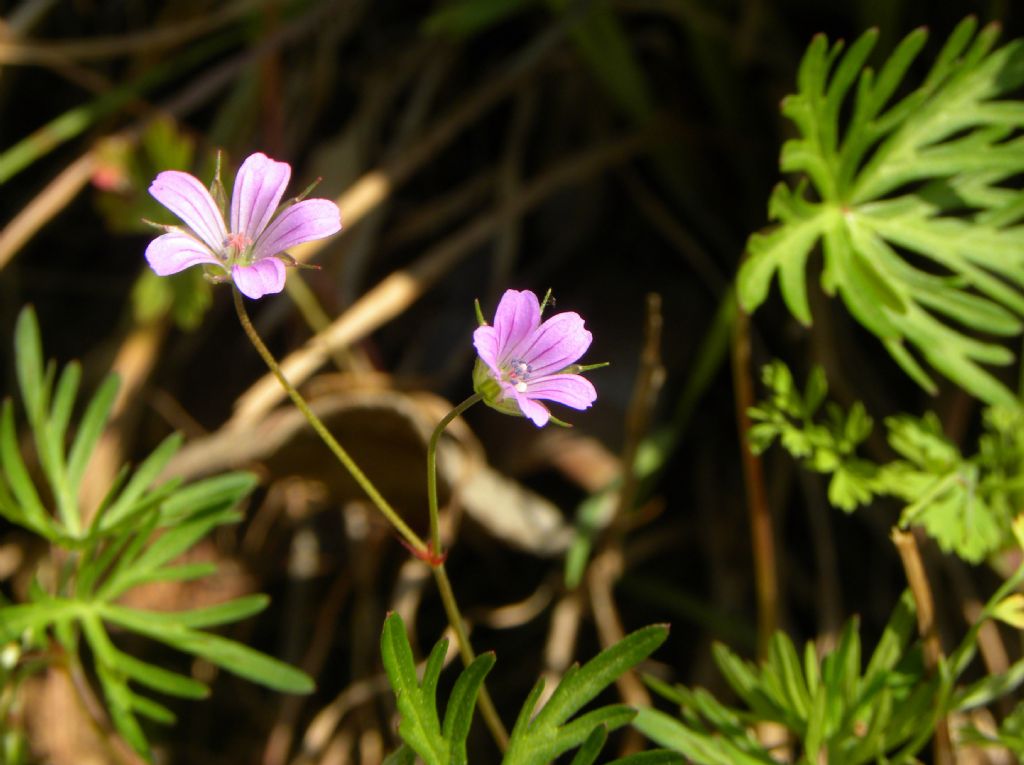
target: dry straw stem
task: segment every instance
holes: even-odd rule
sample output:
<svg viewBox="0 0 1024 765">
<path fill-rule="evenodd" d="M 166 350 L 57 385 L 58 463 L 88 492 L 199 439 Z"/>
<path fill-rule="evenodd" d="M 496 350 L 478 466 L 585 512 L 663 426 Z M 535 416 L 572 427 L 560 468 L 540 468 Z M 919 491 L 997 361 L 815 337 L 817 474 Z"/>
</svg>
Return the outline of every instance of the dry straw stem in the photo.
<svg viewBox="0 0 1024 765">
<path fill-rule="evenodd" d="M 538 708 L 546 703 L 557 687 L 563 675 L 575 658 L 578 635 L 584 611 L 584 598 L 579 588 L 565 593 L 555 604 L 551 611 L 550 624 L 544 650 L 544 666 L 543 677 L 545 684 L 542 694 L 537 703 Z"/>
<path fill-rule="evenodd" d="M 67 166 L 28 203 L 0 232 L 0 271 L 14 255 L 47 223 L 63 210 L 89 181 L 96 166 L 96 153 L 90 150 Z"/>
<path fill-rule="evenodd" d="M 295 384 L 301 384 L 328 360 L 329 349 L 344 347 L 358 341 L 403 312 L 463 258 L 498 232 L 510 217 L 521 216 L 562 188 L 581 182 L 642 152 L 652 144 L 655 134 L 650 131 L 643 131 L 598 146 L 563 162 L 528 185 L 502 208 L 483 214 L 440 243 L 407 268 L 392 273 L 360 298 L 325 331 L 312 338 L 300 349 L 289 355 L 281 364 L 284 374 Z M 266 375 L 239 398 L 236 411 L 226 427 L 244 427 L 258 421 L 283 398 L 283 393 L 272 375 Z"/>
</svg>

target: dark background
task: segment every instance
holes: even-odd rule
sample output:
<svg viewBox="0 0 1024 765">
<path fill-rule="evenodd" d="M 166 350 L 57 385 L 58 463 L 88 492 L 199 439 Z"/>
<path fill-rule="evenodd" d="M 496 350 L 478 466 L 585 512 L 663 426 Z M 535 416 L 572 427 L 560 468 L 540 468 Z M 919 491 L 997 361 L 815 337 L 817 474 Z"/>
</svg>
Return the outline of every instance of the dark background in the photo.
<svg viewBox="0 0 1024 765">
<path fill-rule="evenodd" d="M 566 30 L 586 2 L 564 14 L 534 2 L 494 24 L 459 36 L 430 24 L 443 2 L 265 2 L 210 31 L 167 45 L 67 57 L 29 65 L 0 64 L 0 152 L 72 110 L 94 109 L 118 87 L 163 70 L 163 81 L 87 122 L 0 185 L 0 223 L 16 219 L 64 169 L 117 133 L 130 136 L 125 149 L 103 155 L 123 175 L 114 193 L 87 182 L 0 269 L 0 336 L 10 337 L 20 307 L 35 304 L 48 356 L 84 360 L 87 385 L 94 385 L 144 323 L 130 296 L 145 267 L 142 255 L 150 236 L 137 220 L 160 213 L 145 197 L 147 157 L 133 139 L 150 120 L 166 117 L 195 148 L 190 170 L 208 181 L 213 153 L 222 148 L 230 177 L 245 155 L 258 150 L 294 165 L 292 193 L 321 176 L 316 195 L 337 196 L 367 172 L 415 163 L 372 216 L 352 221 L 315 258 L 323 269 L 290 274 L 307 282 L 331 319 L 397 269 L 412 264 L 561 164 L 637 133 L 655 137 L 627 159 L 582 173 L 464 253 L 421 297 L 355 347 L 357 362 L 323 391 L 382 390 L 410 400 L 426 391 L 456 403 L 471 392 L 473 300 L 479 298 L 488 317 L 505 288 L 554 290 L 557 308 L 583 314 L 596 339 L 585 361 L 611 363 L 591 374 L 600 398 L 588 412 L 556 411 L 576 428 L 554 433 L 477 406 L 466 418 L 491 466 L 554 502 L 569 520 L 600 478 L 599 466 L 585 458 L 575 473 L 559 457 L 592 437 L 610 460 L 622 452 L 643 339 L 646 295 L 662 297 L 664 384 L 650 412 L 650 427 L 671 441 L 663 470 L 641 488 L 638 526 L 625 536 L 626 569 L 614 592 L 625 628 L 668 620 L 674 629 L 654 668 L 669 680 L 723 689 L 708 652 L 713 638 L 751 656 L 757 621 L 729 358 L 710 363 L 711 329 L 750 234 L 764 226 L 781 143 L 793 130 L 777 111 L 813 34 L 851 40 L 871 26 L 880 27 L 875 64 L 911 29 L 926 24 L 932 36 L 907 81 L 916 83 L 955 24 L 968 14 L 1003 22 L 1005 40 L 1022 31 L 1015 2 L 844 2 L 652 0 L 609 4 L 649 97 L 646 110 L 635 107 L 636 92 L 614 93 Z M 272 723 L 283 719 L 295 745 L 316 713 L 353 683 L 378 672 L 375 641 L 406 551 L 373 522 L 367 539 L 351 536 L 353 492 L 326 477 L 337 468 L 316 444 L 291 443 L 275 454 L 223 460 L 257 470 L 263 479 L 241 527 L 217 536 L 208 553 L 225 562 L 238 590 L 273 594 L 272 609 L 230 634 L 297 663 L 319 636 L 325 651 L 315 668 L 319 692 L 295 707 L 243 681 L 221 675 L 208 702 L 178 706 L 179 726 L 151 733 L 171 762 L 256 762 L 266 752 Z M 797 641 L 833 633 L 851 614 L 861 614 L 866 644 L 876 636 L 905 584 L 887 535 L 898 508 L 877 506 L 848 517 L 827 507 L 823 482 L 772 451 L 764 463 L 777 534 L 782 624 Z M 217 431 L 263 369 L 232 314 L 229 290 L 220 286 L 193 328 L 158 317 L 151 362 L 138 381 L 120 436 L 123 457 L 138 460 L 173 428 L 197 437 Z M 499 656 L 489 683 L 508 724 L 544 664 L 554 602 L 564 597 L 560 561 L 513 549 L 469 518 L 452 550 L 449 567 L 461 604 L 470 617 L 551 590 L 548 605 L 511 627 L 477 629 L 473 644 Z M 873 416 L 935 408 L 969 438 L 976 411 L 952 389 L 931 400 L 903 378 L 879 344 L 819 293 L 812 330 L 801 329 L 774 295 L 752 320 L 755 364 L 779 355 L 802 376 L 813 362 L 825 363 L 840 400 L 864 399 Z M 129 40 L 142 32 L 215 15 L 220 3 L 101 2 L 57 2 L 10 44 Z M 374 735 L 386 752 L 395 746 L 389 698 L 378 693 L 345 716 L 353 761 L 374 762 Z M 249 304 L 259 328 L 280 356 L 302 346 L 311 332 L 287 295 Z M 317 540 L 316 572 L 300 582 L 288 571 L 299 531 Z M 431 585 L 424 588 L 418 634 L 426 650 L 445 624 Z M 601 647 L 583 588 L 574 656 L 585 660 Z M 420 486 L 421 474 L 376 459 L 385 494 Z M 382 415 L 340 425 L 356 444 L 389 437 Z M 475 108 L 530 49 L 535 59 L 489 107 Z M 214 592 L 152 593 L 150 606 L 193 604 L 218 595 Z M 699 364 L 715 369 L 691 410 L 679 409 Z M 10 345 L 0 348 L 3 388 L 14 393 Z M 479 725 L 474 763 L 496 756 Z M 30 559 L 4 585 L 16 595 L 30 572 Z M 204 82 L 211 87 L 184 109 L 177 99 Z M 469 114 L 447 141 L 433 139 L 461 113 Z M 962 628 L 952 604 L 944 616 L 953 635 Z M 161 658 L 150 644 L 128 644 L 151 660 Z M 23 4 L 0 4 L 0 16 L 10 20 Z M 422 507 L 408 507 L 411 518 L 422 526 Z M 7 543 L 32 546 L 8 530 Z M 287 499 L 297 483 L 300 510 Z"/>
</svg>

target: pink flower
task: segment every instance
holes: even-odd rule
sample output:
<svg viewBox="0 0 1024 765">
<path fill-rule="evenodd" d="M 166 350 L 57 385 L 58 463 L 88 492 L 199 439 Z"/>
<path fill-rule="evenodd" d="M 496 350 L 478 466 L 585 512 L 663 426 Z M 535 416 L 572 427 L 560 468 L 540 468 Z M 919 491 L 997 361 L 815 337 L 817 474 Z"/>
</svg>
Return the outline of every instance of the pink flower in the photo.
<svg viewBox="0 0 1024 765">
<path fill-rule="evenodd" d="M 150 194 L 183 221 L 189 228 L 163 227 L 168 231 L 151 242 L 146 251 L 146 259 L 155 273 L 161 276 L 176 273 L 195 265 L 211 265 L 223 279 L 230 278 L 244 295 L 253 298 L 282 291 L 285 281 L 285 250 L 296 245 L 330 236 L 341 229 L 340 214 L 336 203 L 326 199 L 309 199 L 296 202 L 274 217 L 290 178 L 290 164 L 275 161 L 258 152 L 245 159 L 236 176 L 231 200 L 230 231 L 225 222 L 225 213 L 200 181 L 190 174 L 173 170 L 159 173 L 149 188 Z"/>
<path fill-rule="evenodd" d="M 553 401 L 580 410 L 590 407 L 597 397 L 595 388 L 587 379 L 569 370 L 589 348 L 592 338 L 581 317 L 573 312 L 560 313 L 541 323 L 541 306 L 534 292 L 509 290 L 504 293 L 496 312 L 493 326 L 482 325 L 474 333 L 474 342 L 479 358 L 474 375 L 475 388 L 489 405 L 504 412 L 524 415 L 540 428 L 549 422 L 551 414 L 541 400 Z"/>
</svg>

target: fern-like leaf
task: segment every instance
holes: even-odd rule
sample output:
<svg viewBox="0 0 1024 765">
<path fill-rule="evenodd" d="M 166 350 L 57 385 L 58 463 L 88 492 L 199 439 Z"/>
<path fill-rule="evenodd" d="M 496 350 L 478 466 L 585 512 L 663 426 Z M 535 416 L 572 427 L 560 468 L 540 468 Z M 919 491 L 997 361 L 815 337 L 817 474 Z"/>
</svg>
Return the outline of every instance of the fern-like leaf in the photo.
<svg viewBox="0 0 1024 765">
<path fill-rule="evenodd" d="M 795 186 L 780 184 L 772 194 L 768 216 L 777 226 L 751 237 L 738 280 L 738 295 L 745 310 L 754 311 L 766 298 L 772 279 L 777 275 L 784 301 L 793 315 L 807 326 L 811 323 L 806 272 L 807 260 L 818 247 L 823 255 L 822 287 L 828 295 L 838 295 L 856 319 L 878 337 L 906 373 L 929 392 L 936 389 L 928 366 L 989 403 L 1013 403 L 1013 394 L 984 366 L 1008 364 L 1014 357 L 1001 344 L 972 335 L 1011 336 L 1021 332 L 1024 309 L 1024 194 L 1001 183 L 1024 169 L 1024 103 L 1003 98 L 1024 82 L 1024 40 L 996 49 L 997 25 L 977 31 L 975 19 L 967 18 L 955 29 L 920 86 L 895 99 L 928 34 L 921 28 L 906 37 L 877 73 L 865 65 L 878 36 L 876 29 L 865 33 L 845 51 L 842 41 L 830 46 L 823 36 L 815 37 L 799 68 L 798 92 L 783 101 L 782 112 L 795 123 L 799 135 L 782 146 L 781 170 L 800 176 Z"/>
</svg>

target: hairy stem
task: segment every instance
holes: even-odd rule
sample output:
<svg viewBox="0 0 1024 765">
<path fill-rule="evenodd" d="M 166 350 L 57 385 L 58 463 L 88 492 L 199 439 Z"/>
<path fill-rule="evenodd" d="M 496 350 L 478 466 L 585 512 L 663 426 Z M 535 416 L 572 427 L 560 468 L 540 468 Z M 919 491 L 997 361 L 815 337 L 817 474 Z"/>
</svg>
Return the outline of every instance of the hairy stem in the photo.
<svg viewBox="0 0 1024 765">
<path fill-rule="evenodd" d="M 234 304 L 244 331 L 261 357 L 287 393 L 294 404 L 300 411 L 320 438 L 363 490 L 372 502 L 392 525 L 414 552 L 424 554 L 428 552 L 427 544 L 407 525 L 341 445 L 337 441 L 321 420 L 311 409 L 306 401 L 294 386 L 286 378 L 276 360 L 257 333 L 246 311 L 241 294 L 237 288 L 233 288 Z"/>
<path fill-rule="evenodd" d="M 293 402 L 334 455 L 348 471 L 383 515 L 388 519 L 415 555 L 429 564 L 437 584 L 446 616 L 455 634 L 463 663 L 468 666 L 475 658 L 443 561 L 433 556 L 440 553 L 439 533 L 437 526 L 436 472 L 435 468 L 436 444 L 445 427 L 459 414 L 480 398 L 475 396 L 467 400 L 441 421 L 431 440 L 431 447 L 428 451 L 428 480 L 431 511 L 431 544 L 429 545 L 410 529 L 330 432 L 297 390 L 286 378 L 276 360 L 257 333 L 247 313 L 240 292 L 233 287 L 234 304 L 243 329 L 257 351 Z M 499 748 L 503 751 L 507 748 L 508 734 L 485 687 L 481 687 L 478 702 L 481 713 Z"/>
<path fill-rule="evenodd" d="M 430 520 L 430 540 L 429 561 L 449 623 L 454 629 L 462 661 L 467 666 L 476 659 L 445 568 L 439 529 L 439 506 L 437 494 L 436 464 L 437 448 L 440 438 L 448 425 L 469 408 L 481 400 L 483 396 L 475 393 L 451 410 L 436 426 L 428 443 L 427 456 L 427 486 Z M 480 711 L 496 743 L 503 752 L 508 748 L 508 734 L 499 717 L 486 687 L 481 687 L 478 699 Z"/>
<path fill-rule="evenodd" d="M 439 528 L 439 512 L 437 492 L 436 463 L 437 447 L 441 436 L 449 424 L 473 405 L 482 400 L 481 394 L 475 393 L 451 410 L 436 426 L 429 440 L 427 452 L 427 487 L 430 523 L 430 537 L 431 553 L 436 556 L 440 556 L 442 551 Z"/>
</svg>

